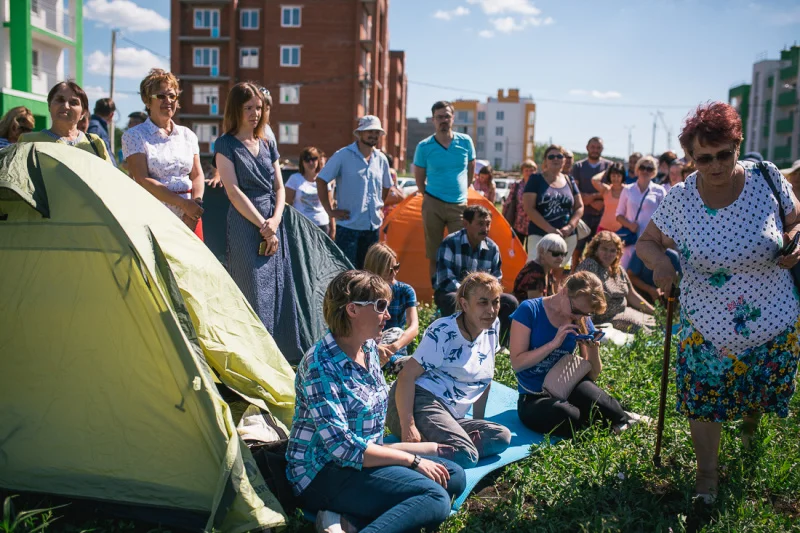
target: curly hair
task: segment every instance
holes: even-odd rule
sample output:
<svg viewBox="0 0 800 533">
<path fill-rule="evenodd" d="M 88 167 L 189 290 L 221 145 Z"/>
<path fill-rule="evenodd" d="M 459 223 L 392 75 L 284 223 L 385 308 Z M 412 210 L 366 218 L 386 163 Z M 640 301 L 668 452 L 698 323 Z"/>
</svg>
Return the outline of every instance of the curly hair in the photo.
<svg viewBox="0 0 800 533">
<path fill-rule="evenodd" d="M 621 268 L 620 263 L 624 247 L 621 239 L 616 233 L 609 231 L 601 231 L 595 235 L 586 247 L 583 258 L 592 258 L 599 264 L 601 264 L 597 256 L 597 251 L 600 245 L 607 243 L 614 245 L 617 250 L 617 257 L 608 268 L 609 274 L 615 276 L 619 274 Z"/>
<path fill-rule="evenodd" d="M 381 277 L 374 273 L 358 270 L 349 270 L 339 274 L 331 281 L 326 291 L 323 302 L 323 316 L 332 334 L 336 337 L 345 337 L 350 334 L 352 330 L 350 318 L 348 317 L 346 308 L 348 304 L 354 301 L 371 301 L 382 298 L 391 299 L 392 293 L 391 288 Z"/>
<path fill-rule="evenodd" d="M 140 82 L 140 97 L 144 104 L 149 116 L 152 96 L 158 91 L 161 84 L 166 83 L 168 87 L 174 90 L 179 97 L 181 93 L 179 80 L 174 74 L 163 69 L 153 68 L 149 72 L 145 78 Z M 176 109 L 180 109 L 179 100 L 176 103 Z"/>
<path fill-rule="evenodd" d="M 742 121 L 734 107 L 722 102 L 708 102 L 697 107 L 693 114 L 686 118 L 682 131 L 679 136 L 679 140 L 685 152 L 693 156 L 694 141 L 697 140 L 701 146 L 712 145 L 735 144 L 737 149 L 743 138 Z"/>
</svg>

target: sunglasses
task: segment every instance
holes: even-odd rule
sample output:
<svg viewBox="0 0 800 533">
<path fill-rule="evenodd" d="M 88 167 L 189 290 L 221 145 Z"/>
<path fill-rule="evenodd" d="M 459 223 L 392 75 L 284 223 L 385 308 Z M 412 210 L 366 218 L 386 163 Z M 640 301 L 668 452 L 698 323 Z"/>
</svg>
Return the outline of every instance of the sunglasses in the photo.
<svg viewBox="0 0 800 533">
<path fill-rule="evenodd" d="M 564 155 L 562 154 L 549 154 L 547 157 L 548 160 L 564 159 Z"/>
<path fill-rule="evenodd" d="M 582 311 L 575 308 L 573 302 L 571 298 L 568 298 L 570 305 L 570 309 L 572 314 L 578 316 L 587 317 L 585 316 L 590 316 L 590 313 L 586 313 Z"/>
<path fill-rule="evenodd" d="M 643 165 L 639 167 L 640 170 L 646 172 L 653 172 L 656 170 L 655 167 L 647 165 Z"/>
<path fill-rule="evenodd" d="M 377 299 L 379 300 L 367 301 L 356 301 L 350 302 L 360 306 L 365 306 L 372 305 L 376 313 L 383 314 L 387 309 L 389 304 L 389 300 L 385 299 Z"/>
<path fill-rule="evenodd" d="M 309 156 L 304 158 L 304 161 L 309 162 L 318 161 L 319 158 L 317 157 L 313 157 Z"/>
<path fill-rule="evenodd" d="M 160 94 L 155 94 L 150 98 L 161 100 L 168 100 L 169 102 L 173 102 L 177 101 L 178 97 L 178 95 L 173 93 L 158 93 Z"/>
<path fill-rule="evenodd" d="M 694 158 L 696 163 L 700 165 L 707 165 L 712 163 L 715 159 L 721 163 L 724 163 L 732 160 L 735 155 L 735 150 L 729 149 L 718 152 L 716 155 L 710 154 L 705 154 L 698 156 Z"/>
<path fill-rule="evenodd" d="M 395 273 L 397 273 L 399 270 L 401 265 L 398 263 L 399 264 L 392 265 L 390 268 L 391 271 Z"/>
<path fill-rule="evenodd" d="M 566 256 L 568 254 L 565 252 L 550 251 L 549 253 L 554 257 L 559 258 Z"/>
</svg>

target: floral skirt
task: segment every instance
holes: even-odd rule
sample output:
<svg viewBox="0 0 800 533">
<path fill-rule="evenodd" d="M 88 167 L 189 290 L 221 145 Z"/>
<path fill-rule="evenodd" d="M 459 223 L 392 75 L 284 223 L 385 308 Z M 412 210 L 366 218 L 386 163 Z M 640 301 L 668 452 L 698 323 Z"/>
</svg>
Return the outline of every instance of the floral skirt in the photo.
<svg viewBox="0 0 800 533">
<path fill-rule="evenodd" d="M 676 374 L 678 395 L 677 411 L 691 419 L 708 422 L 730 421 L 759 413 L 774 413 L 781 417 L 788 417 L 788 404 L 795 390 L 795 377 L 800 357 L 800 318 L 779 335 L 764 344 L 748 349 L 737 356 L 716 348 L 699 333 L 681 313 L 681 329 Z"/>
</svg>

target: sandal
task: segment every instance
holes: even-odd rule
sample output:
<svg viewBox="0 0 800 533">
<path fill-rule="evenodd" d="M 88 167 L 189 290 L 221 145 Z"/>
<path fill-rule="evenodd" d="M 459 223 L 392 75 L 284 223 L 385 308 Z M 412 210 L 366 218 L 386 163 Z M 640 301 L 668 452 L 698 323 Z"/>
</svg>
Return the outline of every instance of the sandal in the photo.
<svg viewBox="0 0 800 533">
<path fill-rule="evenodd" d="M 698 468 L 696 475 L 696 491 L 694 501 L 708 505 L 712 505 L 716 501 L 718 492 L 719 475 L 716 469 L 702 470 Z"/>
</svg>

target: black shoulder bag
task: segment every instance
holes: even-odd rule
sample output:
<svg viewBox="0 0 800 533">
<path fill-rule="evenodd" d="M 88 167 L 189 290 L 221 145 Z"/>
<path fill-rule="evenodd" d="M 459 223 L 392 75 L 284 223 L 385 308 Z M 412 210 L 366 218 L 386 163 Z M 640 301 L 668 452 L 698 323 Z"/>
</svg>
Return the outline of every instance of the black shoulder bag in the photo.
<svg viewBox="0 0 800 533">
<path fill-rule="evenodd" d="M 765 164 L 761 161 L 758 165 L 762 175 L 766 181 L 771 191 L 778 203 L 779 213 L 781 224 L 781 228 L 782 234 L 786 232 L 785 216 L 780 195 L 775 184 L 773 182 L 769 175 L 768 170 Z M 790 271 L 796 288 L 799 294 L 800 292 L 800 263 L 791 268 Z"/>
</svg>

